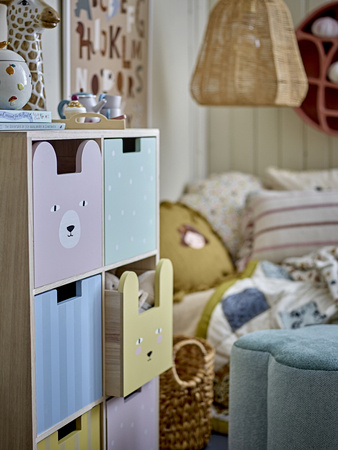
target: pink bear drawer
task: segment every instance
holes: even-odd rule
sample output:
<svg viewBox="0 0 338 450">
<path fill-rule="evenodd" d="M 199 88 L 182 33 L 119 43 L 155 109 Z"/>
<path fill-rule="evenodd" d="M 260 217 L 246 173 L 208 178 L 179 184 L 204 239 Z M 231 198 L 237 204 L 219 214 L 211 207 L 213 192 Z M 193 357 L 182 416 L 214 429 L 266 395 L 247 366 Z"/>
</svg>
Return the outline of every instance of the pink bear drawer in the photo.
<svg viewBox="0 0 338 450">
<path fill-rule="evenodd" d="M 76 171 L 72 173 L 57 174 L 57 156 L 52 144 L 48 142 L 40 142 L 33 145 L 33 211 L 35 287 L 38 287 L 87 272 L 102 266 L 102 160 L 99 145 L 94 141 L 90 140 L 81 142 L 78 148 L 76 156 Z"/>
</svg>

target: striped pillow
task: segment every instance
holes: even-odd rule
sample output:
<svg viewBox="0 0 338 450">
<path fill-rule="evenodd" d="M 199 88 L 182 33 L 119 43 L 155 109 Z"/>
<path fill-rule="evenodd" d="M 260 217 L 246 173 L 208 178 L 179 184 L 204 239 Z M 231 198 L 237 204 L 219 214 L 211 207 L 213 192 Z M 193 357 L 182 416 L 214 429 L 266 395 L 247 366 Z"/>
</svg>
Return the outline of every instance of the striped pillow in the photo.
<svg viewBox="0 0 338 450">
<path fill-rule="evenodd" d="M 250 259 L 267 260 L 278 263 L 291 256 L 302 256 L 323 246 L 338 245 L 338 189 L 329 191 L 283 191 L 262 191 L 249 195 L 247 204 L 252 220 L 252 250 Z"/>
</svg>

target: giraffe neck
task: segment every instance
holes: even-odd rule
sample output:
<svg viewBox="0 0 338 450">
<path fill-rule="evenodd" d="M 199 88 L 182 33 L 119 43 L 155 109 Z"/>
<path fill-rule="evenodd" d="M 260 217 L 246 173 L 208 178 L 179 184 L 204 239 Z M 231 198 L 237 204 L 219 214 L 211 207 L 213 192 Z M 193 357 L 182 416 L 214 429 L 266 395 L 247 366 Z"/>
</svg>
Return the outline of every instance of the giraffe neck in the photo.
<svg viewBox="0 0 338 450">
<path fill-rule="evenodd" d="M 24 29 L 20 29 L 20 26 L 15 28 L 9 22 L 8 37 L 9 43 L 8 48 L 14 51 L 24 58 L 28 65 L 32 78 L 32 94 L 28 102 L 23 109 L 36 110 L 45 110 L 46 104 L 45 85 L 44 78 L 43 61 L 41 39 L 41 33 L 35 32 L 33 28 Z"/>
</svg>

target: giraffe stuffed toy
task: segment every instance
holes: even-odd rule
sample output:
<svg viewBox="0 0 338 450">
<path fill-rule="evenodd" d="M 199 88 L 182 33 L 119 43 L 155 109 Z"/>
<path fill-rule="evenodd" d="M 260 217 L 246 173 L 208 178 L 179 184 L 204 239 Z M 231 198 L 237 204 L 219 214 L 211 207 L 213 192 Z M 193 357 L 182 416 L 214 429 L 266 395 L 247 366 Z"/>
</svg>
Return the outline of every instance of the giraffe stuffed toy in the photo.
<svg viewBox="0 0 338 450">
<path fill-rule="evenodd" d="M 55 28 L 60 21 L 60 16 L 55 10 L 42 0 L 0 0 L 0 4 L 7 5 L 8 46 L 7 48 L 14 51 L 23 57 L 28 65 L 32 78 L 32 94 L 24 109 L 31 110 L 46 110 L 46 105 L 45 85 L 44 78 L 42 49 L 41 40 L 41 35 L 44 29 L 48 29 Z"/>
</svg>

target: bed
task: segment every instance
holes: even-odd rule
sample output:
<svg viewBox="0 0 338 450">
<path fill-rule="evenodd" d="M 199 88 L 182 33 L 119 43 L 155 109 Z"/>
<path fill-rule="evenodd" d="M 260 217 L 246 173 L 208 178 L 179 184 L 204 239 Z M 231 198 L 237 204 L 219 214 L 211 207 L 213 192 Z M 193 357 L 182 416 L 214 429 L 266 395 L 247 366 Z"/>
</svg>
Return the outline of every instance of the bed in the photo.
<svg viewBox="0 0 338 450">
<path fill-rule="evenodd" d="M 256 330 L 279 328 L 296 328 L 321 323 L 332 323 L 337 321 L 338 311 L 338 169 L 300 172 L 271 168 L 266 169 L 264 181 L 252 175 L 236 172 L 213 175 L 199 182 L 190 184 L 177 202 L 162 202 L 160 209 L 160 256 L 171 258 L 174 268 L 174 333 L 202 337 L 208 340 L 215 348 L 215 371 L 213 417 L 213 428 L 219 432 L 226 433 L 228 429 L 228 394 L 230 357 L 232 345 L 240 336 Z"/>
</svg>

